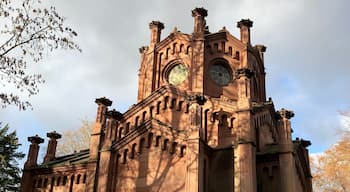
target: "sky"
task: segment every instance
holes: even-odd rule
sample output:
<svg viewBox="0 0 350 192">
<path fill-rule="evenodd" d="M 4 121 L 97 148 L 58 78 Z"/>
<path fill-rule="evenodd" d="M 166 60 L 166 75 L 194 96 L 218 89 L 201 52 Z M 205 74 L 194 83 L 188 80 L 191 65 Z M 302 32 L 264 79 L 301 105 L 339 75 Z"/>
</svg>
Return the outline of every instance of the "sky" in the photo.
<svg viewBox="0 0 350 192">
<path fill-rule="evenodd" d="M 58 12 L 66 17 L 66 21 L 78 34 L 76 40 L 83 52 L 59 50 L 45 56 L 41 62 L 30 65 L 30 70 L 43 74 L 46 83 L 41 85 L 39 94 L 29 99 L 33 106 L 34 110 L 20 111 L 14 105 L 0 110 L 0 121 L 8 123 L 11 129 L 16 130 L 22 145 L 21 149 L 27 154 L 28 148 L 27 137 L 37 134 L 46 139 L 46 132 L 54 130 L 60 132 L 79 128 L 83 119 L 94 121 L 97 107 L 93 100 L 105 96 L 113 101 L 112 107 L 123 112 L 136 102 L 137 92 L 137 76 L 140 63 L 140 55 L 138 48 L 149 44 L 150 34 L 148 23 L 153 20 L 158 20 L 166 24 L 162 34 L 162 40 L 176 27 L 184 33 L 192 33 L 193 25 L 191 10 L 197 7 L 203 7 L 208 10 L 207 24 L 211 32 L 217 32 L 224 26 L 235 36 L 239 38 L 239 30 L 235 23 L 243 18 L 250 18 L 254 23 L 251 32 L 252 44 L 264 44 L 267 48 L 265 57 L 267 96 L 272 98 L 276 109 L 284 108 L 294 110 L 295 116 L 292 120 L 293 136 L 311 140 L 312 144 L 309 148 L 311 153 L 320 153 L 337 141 L 339 130 L 344 129 L 344 119 L 339 112 L 349 109 L 350 89 L 347 88 L 350 82 L 350 67 L 348 60 L 350 37 L 349 13 L 350 1 L 344 0 L 295 0 L 291 1 L 275 0 L 243 0 L 197 1 L 179 0 L 175 1 L 165 0 L 129 1 L 61 0 L 48 0 L 44 3 L 56 6 Z"/>
</svg>

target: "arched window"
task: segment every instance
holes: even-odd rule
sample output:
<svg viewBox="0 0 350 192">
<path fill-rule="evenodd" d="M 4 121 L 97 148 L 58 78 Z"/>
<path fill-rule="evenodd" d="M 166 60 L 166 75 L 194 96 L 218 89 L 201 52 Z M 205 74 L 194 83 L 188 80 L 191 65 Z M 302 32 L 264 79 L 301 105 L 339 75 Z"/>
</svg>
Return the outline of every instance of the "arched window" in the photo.
<svg viewBox="0 0 350 192">
<path fill-rule="evenodd" d="M 138 153 L 142 153 L 143 148 L 145 143 L 145 138 L 142 137 L 140 140 L 139 144 Z"/>
<path fill-rule="evenodd" d="M 158 147 L 160 143 L 161 136 L 157 135 L 159 136 L 156 136 L 155 148 L 156 147 Z"/>
<path fill-rule="evenodd" d="M 124 152 L 123 156 L 123 160 L 122 163 L 125 164 L 126 164 L 127 161 L 128 149 L 125 149 Z"/>
<path fill-rule="evenodd" d="M 177 142 L 173 142 L 171 147 L 170 152 L 172 154 L 176 153 Z"/>
<path fill-rule="evenodd" d="M 135 121 L 135 128 L 137 128 L 139 124 L 138 125 L 139 121 L 139 116 L 136 116 Z"/>
<path fill-rule="evenodd" d="M 48 185 L 48 178 L 46 178 L 45 177 L 43 186 L 46 188 Z"/>
<path fill-rule="evenodd" d="M 182 145 L 184 146 L 181 146 L 180 151 L 180 157 L 183 157 L 185 155 L 186 151 L 186 146 Z"/>
<path fill-rule="evenodd" d="M 76 180 L 76 184 L 80 184 L 81 175 L 79 173 Z"/>
<path fill-rule="evenodd" d="M 240 60 L 240 55 L 239 51 L 236 51 L 235 54 L 235 59 Z"/>
<path fill-rule="evenodd" d="M 39 178 L 37 186 L 39 188 L 43 187 L 42 186 L 42 178 Z"/>
<path fill-rule="evenodd" d="M 120 126 L 119 131 L 118 137 L 119 139 L 123 137 L 123 127 L 121 127 Z"/>
<path fill-rule="evenodd" d="M 67 176 L 64 176 L 63 179 L 62 185 L 66 185 L 67 181 Z"/>
<path fill-rule="evenodd" d="M 153 133 L 149 133 L 147 139 L 147 145 L 146 146 L 147 148 L 151 147 L 153 137 Z"/>
<path fill-rule="evenodd" d="M 142 115 L 142 121 L 141 119 L 142 124 L 144 121 L 145 123 L 146 117 L 147 112 L 145 110 Z"/>
<path fill-rule="evenodd" d="M 160 112 L 161 101 L 158 101 L 157 106 L 156 114 L 159 114 Z"/>
<path fill-rule="evenodd" d="M 182 52 L 183 50 L 184 44 L 181 44 L 179 50 L 179 52 Z"/>
<path fill-rule="evenodd" d="M 87 177 L 85 173 L 83 176 L 83 183 L 87 183 L 86 182 Z"/>
<path fill-rule="evenodd" d="M 168 139 L 164 139 L 162 147 L 162 150 L 167 150 L 168 148 L 168 144 L 169 140 Z"/>
<path fill-rule="evenodd" d="M 132 146 L 132 147 L 130 155 L 130 159 L 133 159 L 135 156 L 136 152 L 136 148 L 137 144 L 135 142 Z"/>
<path fill-rule="evenodd" d="M 61 185 L 61 178 L 60 175 L 57 179 L 57 181 L 56 185 L 59 186 Z"/>
</svg>

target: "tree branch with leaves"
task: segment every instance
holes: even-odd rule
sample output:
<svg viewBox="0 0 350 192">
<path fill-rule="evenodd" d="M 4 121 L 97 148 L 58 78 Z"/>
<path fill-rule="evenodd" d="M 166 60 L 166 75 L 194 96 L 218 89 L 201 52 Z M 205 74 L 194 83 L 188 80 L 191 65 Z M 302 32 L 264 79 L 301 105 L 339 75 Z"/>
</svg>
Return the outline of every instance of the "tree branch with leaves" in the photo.
<svg viewBox="0 0 350 192">
<path fill-rule="evenodd" d="M 81 51 L 79 47 L 73 40 L 77 33 L 71 28 L 65 25 L 65 18 L 60 15 L 53 6 L 48 8 L 44 6 L 41 0 L 22 0 L 21 4 L 17 5 L 18 2 L 14 2 L 10 0 L 0 0 L 0 84 L 3 87 L 11 85 L 21 92 L 27 93 L 29 97 L 38 94 L 39 90 L 38 84 L 45 83 L 41 74 L 31 74 L 27 69 L 27 65 L 31 62 L 37 63 L 43 59 L 43 55 L 60 48 Z M 32 107 L 30 102 L 22 99 L 17 94 L 0 89 L 0 105 L 3 107 L 13 104 L 19 107 L 20 111 Z"/>
</svg>

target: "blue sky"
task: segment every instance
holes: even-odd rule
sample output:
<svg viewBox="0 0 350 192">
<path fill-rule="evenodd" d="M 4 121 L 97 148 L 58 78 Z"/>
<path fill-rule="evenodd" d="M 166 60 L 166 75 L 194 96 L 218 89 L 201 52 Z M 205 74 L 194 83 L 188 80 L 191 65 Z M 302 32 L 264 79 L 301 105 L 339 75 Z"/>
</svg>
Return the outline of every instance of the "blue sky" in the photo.
<svg viewBox="0 0 350 192">
<path fill-rule="evenodd" d="M 47 2 L 55 5 L 60 13 L 66 17 L 68 22 L 79 34 L 77 40 L 83 50 L 82 54 L 78 52 L 59 51 L 46 55 L 42 62 L 31 65 L 29 69 L 42 73 L 46 81 L 40 88 L 40 94 L 29 99 L 35 107 L 33 111 L 20 111 L 12 105 L 0 110 L 0 121 L 10 124 L 11 129 L 16 129 L 21 143 L 25 144 L 22 149 L 26 153 L 28 149 L 27 137 L 36 134 L 45 137 L 45 133 L 52 130 L 61 131 L 79 128 L 82 119 L 94 120 L 96 111 L 95 98 L 105 96 L 113 100 L 113 107 L 123 112 L 136 102 L 137 86 L 137 76 L 140 58 L 138 48 L 148 44 L 150 35 L 148 23 L 153 20 L 159 20 L 165 23 L 165 29 L 162 34 L 163 39 L 175 26 L 183 32 L 191 33 L 193 29 L 191 10 L 196 7 L 205 7 L 208 11 L 207 23 L 211 32 L 216 32 L 224 26 L 235 36 L 239 38 L 239 31 L 236 27 L 236 22 L 243 18 L 249 18 L 254 21 L 251 38 L 253 44 L 264 44 L 267 48 L 265 59 L 267 78 L 267 96 L 272 98 L 277 109 L 284 108 L 293 110 L 296 114 L 292 121 L 295 136 L 311 140 L 313 144 L 310 148 L 311 153 L 321 152 L 336 141 L 338 130 L 343 128 L 339 111 L 349 109 L 350 90 L 346 88 L 350 83 L 348 58 L 350 38 L 349 11 L 349 2 L 345 0 L 328 1 L 324 0 L 264 1 L 253 0 L 199 1 L 168 1 L 160 0 L 138 1 L 134 0 L 124 1 L 108 1 L 78 0 L 71 1 L 57 0 Z"/>
</svg>

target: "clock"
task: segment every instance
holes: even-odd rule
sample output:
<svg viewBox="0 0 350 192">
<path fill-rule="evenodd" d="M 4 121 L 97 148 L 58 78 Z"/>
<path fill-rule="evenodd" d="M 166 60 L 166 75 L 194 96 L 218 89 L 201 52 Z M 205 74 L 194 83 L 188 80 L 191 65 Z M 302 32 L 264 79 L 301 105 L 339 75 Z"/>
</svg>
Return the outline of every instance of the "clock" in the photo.
<svg viewBox="0 0 350 192">
<path fill-rule="evenodd" d="M 180 64 L 176 65 L 169 71 L 168 76 L 168 80 L 169 84 L 177 86 L 185 81 L 188 75 L 188 71 L 186 66 L 183 64 Z"/>
<path fill-rule="evenodd" d="M 229 84 L 231 80 L 231 74 L 230 70 L 226 67 L 220 64 L 215 64 L 210 67 L 209 72 L 211 79 L 217 84 L 223 86 Z"/>
</svg>

